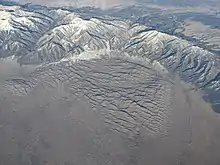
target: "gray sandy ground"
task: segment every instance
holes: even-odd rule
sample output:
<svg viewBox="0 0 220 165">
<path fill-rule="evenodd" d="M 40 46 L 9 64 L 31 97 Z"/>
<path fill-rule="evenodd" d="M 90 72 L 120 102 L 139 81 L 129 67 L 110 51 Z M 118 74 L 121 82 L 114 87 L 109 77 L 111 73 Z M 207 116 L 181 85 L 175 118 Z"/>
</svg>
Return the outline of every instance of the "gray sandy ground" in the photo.
<svg viewBox="0 0 220 165">
<path fill-rule="evenodd" d="M 219 127 L 220 123 L 219 118 L 209 105 L 203 102 L 200 95 L 192 90 L 188 85 L 181 83 L 178 79 L 174 80 L 158 72 L 151 66 L 145 65 L 134 60 L 123 58 L 106 58 L 97 60 L 73 62 L 69 61 L 49 65 L 38 69 L 25 78 L 17 78 L 3 83 L 0 93 L 0 159 L 2 165 L 50 165 L 54 164 L 61 165 L 123 165 L 144 165 L 148 164 L 159 165 L 178 165 L 182 164 L 193 165 L 197 164 L 204 165 L 211 164 L 218 165 L 220 161 L 219 155 L 220 147 L 219 138 L 220 134 Z"/>
<path fill-rule="evenodd" d="M 32 65 L 26 66 L 22 66 L 13 59 L 11 58 L 8 58 L 4 59 L 0 59 L 0 84 L 3 83 L 4 83 L 4 81 L 9 79 L 23 76 L 27 75 L 29 73 L 34 71 L 37 67 L 37 66 Z"/>
</svg>

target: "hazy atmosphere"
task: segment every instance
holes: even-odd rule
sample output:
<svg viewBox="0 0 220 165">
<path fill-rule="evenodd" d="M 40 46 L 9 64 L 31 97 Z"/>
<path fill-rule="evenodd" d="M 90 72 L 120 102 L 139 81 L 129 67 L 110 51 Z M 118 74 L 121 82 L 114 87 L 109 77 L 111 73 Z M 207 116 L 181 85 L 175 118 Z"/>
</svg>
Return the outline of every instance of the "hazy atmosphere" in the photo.
<svg viewBox="0 0 220 165">
<path fill-rule="evenodd" d="M 196 5 L 197 6 L 211 5 L 213 6 L 217 4 L 218 2 L 218 0 L 61 0 L 63 1 L 59 0 L 16 0 L 14 1 L 18 1 L 21 3 L 25 3 L 30 2 L 38 4 L 52 5 L 71 5 L 79 7 L 82 6 L 91 6 L 100 7 L 104 9 L 116 6 L 125 6 L 150 3 L 158 4 L 163 5 L 185 6 L 189 5 L 192 6 Z"/>
</svg>

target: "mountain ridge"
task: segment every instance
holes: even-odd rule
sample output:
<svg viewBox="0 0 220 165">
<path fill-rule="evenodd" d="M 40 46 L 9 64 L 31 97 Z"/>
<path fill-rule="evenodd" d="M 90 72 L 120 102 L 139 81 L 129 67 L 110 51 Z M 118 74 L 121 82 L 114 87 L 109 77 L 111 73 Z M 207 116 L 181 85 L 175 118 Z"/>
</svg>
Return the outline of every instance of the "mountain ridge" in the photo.
<svg viewBox="0 0 220 165">
<path fill-rule="evenodd" d="M 82 52 L 103 50 L 107 54 L 113 50 L 128 53 L 132 56 L 144 57 L 154 61 L 158 61 L 163 65 L 171 72 L 177 72 L 184 81 L 194 84 L 199 88 L 214 92 L 218 97 L 220 93 L 219 84 L 219 61 L 218 56 L 212 53 L 175 36 L 159 32 L 155 30 L 149 30 L 152 28 L 139 24 L 135 24 L 130 21 L 122 20 L 104 20 L 97 18 L 83 19 L 80 13 L 76 13 L 62 9 L 53 9 L 43 8 L 40 10 L 27 11 L 25 7 L 9 7 L 9 10 L 2 9 L 1 19 L 3 20 L 0 27 L 1 49 L 0 53 L 2 57 L 7 56 L 12 56 L 17 59 L 21 65 L 34 64 L 41 64 L 51 62 L 57 62 L 62 59 L 69 58 L 80 55 Z M 211 101 L 218 108 L 220 98 L 216 97 L 217 100 Z M 210 100 L 209 97 L 205 99 Z"/>
</svg>

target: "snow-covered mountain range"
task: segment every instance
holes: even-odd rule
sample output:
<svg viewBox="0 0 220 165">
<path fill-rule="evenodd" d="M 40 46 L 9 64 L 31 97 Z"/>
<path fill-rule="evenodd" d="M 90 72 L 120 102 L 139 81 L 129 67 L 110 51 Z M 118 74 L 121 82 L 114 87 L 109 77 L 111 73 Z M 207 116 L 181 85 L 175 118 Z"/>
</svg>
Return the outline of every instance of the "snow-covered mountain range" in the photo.
<svg viewBox="0 0 220 165">
<path fill-rule="evenodd" d="M 220 122 L 219 118 L 220 106 L 220 64 L 218 38 L 218 23 L 209 33 L 194 36 L 195 32 L 190 28 L 194 25 L 190 19 L 187 34 L 185 23 L 179 19 L 186 16 L 180 13 L 175 15 L 164 9 L 158 9 L 141 6 L 120 7 L 103 10 L 99 8 L 86 7 L 82 8 L 66 7 L 52 7 L 30 4 L 21 5 L 15 2 L 1 1 L 0 6 L 0 144 L 0 164 L 7 165 L 76 165 L 123 165 L 144 165 L 148 164 L 157 165 L 201 165 L 214 164 L 219 165 L 220 161 L 219 152 L 220 152 L 219 131 Z M 217 16 L 207 18 L 218 19 Z M 206 39 L 210 40 L 207 44 Z"/>
<path fill-rule="evenodd" d="M 190 83 L 205 92 L 205 98 L 213 103 L 214 108 L 219 109 L 220 81 L 220 65 L 219 56 L 186 40 L 173 35 L 168 34 L 158 31 L 150 26 L 135 23 L 127 19 L 119 19 L 112 16 L 97 16 L 97 14 L 92 15 L 88 18 L 79 11 L 73 11 L 69 9 L 61 8 L 60 9 L 34 5 L 14 6 L 16 5 L 8 6 L 0 5 L 0 57 L 3 58 L 11 56 L 16 59 L 22 65 L 41 64 L 58 62 L 67 60 L 80 58 L 89 59 L 102 55 L 102 56 L 115 54 L 116 51 L 121 56 L 128 56 L 138 58 L 146 59 L 159 64 L 171 73 L 177 73 L 185 81 Z M 209 96 L 214 95 L 215 97 Z"/>
</svg>

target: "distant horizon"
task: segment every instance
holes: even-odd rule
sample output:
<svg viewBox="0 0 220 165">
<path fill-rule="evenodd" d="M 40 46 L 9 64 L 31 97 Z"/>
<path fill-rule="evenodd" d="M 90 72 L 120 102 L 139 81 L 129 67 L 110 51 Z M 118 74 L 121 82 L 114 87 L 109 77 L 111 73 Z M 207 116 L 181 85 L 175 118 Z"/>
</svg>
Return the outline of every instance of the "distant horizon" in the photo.
<svg viewBox="0 0 220 165">
<path fill-rule="evenodd" d="M 114 7 L 120 6 L 124 7 L 134 5 L 153 4 L 161 6 L 170 6 L 189 7 L 208 6 L 216 8 L 219 8 L 220 6 L 220 2 L 219 4 L 218 0 L 110 0 L 112 1 L 106 0 L 62 0 L 64 1 L 56 0 L 10 0 L 21 4 L 31 3 L 40 5 L 53 6 L 67 6 L 82 7 L 86 6 L 95 7 L 103 9 L 108 9 Z"/>
</svg>

